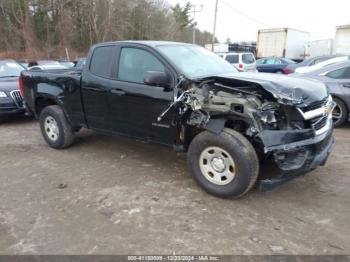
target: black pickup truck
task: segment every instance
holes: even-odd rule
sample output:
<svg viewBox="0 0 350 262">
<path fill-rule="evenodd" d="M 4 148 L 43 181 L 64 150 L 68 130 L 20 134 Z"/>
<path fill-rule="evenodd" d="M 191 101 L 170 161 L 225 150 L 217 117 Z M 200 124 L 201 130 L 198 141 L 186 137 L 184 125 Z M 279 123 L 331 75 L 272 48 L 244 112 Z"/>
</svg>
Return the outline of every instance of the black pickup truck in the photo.
<svg viewBox="0 0 350 262">
<path fill-rule="evenodd" d="M 98 44 L 91 48 L 85 67 L 81 70 L 23 71 L 20 80 L 26 108 L 39 119 L 43 136 L 49 146 L 57 149 L 66 148 L 72 144 L 76 133 L 82 127 L 106 133 L 126 136 L 173 147 L 177 151 L 187 152 L 188 163 L 194 178 L 207 192 L 220 197 L 238 197 L 248 192 L 255 183 L 259 174 L 259 167 L 262 162 L 272 164 L 279 168 L 278 176 L 262 180 L 262 185 L 274 185 L 303 174 L 325 163 L 334 142 L 332 131 L 332 119 L 331 115 L 334 105 L 326 87 L 320 82 L 285 76 L 257 73 L 239 73 L 228 63 L 214 54 L 198 46 L 182 43 L 143 41 L 124 41 Z"/>
</svg>

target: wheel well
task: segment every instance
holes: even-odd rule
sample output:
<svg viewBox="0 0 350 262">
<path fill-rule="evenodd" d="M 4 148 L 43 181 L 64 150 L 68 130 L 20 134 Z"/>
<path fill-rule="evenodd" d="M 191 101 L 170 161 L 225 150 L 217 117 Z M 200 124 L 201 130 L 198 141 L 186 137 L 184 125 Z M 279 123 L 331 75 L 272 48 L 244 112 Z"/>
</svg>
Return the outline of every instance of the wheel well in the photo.
<svg viewBox="0 0 350 262">
<path fill-rule="evenodd" d="M 345 100 L 339 97 L 340 96 L 334 95 L 332 93 L 332 98 L 337 98 L 335 99 L 342 101 L 345 106 L 347 110 L 347 113 L 350 114 L 350 107 L 346 101 L 343 101 Z M 350 115 L 346 116 L 349 117 L 349 116 Z"/>
<path fill-rule="evenodd" d="M 44 108 L 48 106 L 54 105 L 58 104 L 53 100 L 48 98 L 37 98 L 36 100 L 35 107 L 35 111 L 37 116 L 39 116 L 41 112 Z"/>
<path fill-rule="evenodd" d="M 248 126 L 244 121 L 240 120 L 227 119 L 225 123 L 224 128 L 228 128 L 236 131 L 243 134 L 247 130 Z M 204 131 L 206 131 L 206 129 L 204 128 L 193 126 L 188 126 L 186 129 L 186 133 L 185 135 L 186 141 L 183 141 L 188 145 L 189 145 L 195 137 L 199 134 Z"/>
</svg>

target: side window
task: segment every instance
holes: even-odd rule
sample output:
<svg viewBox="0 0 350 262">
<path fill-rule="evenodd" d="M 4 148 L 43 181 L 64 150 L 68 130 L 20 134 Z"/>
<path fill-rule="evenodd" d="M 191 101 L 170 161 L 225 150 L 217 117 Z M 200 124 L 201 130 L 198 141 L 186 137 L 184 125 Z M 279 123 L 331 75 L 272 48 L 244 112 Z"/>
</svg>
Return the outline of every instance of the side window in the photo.
<svg viewBox="0 0 350 262">
<path fill-rule="evenodd" d="M 318 60 L 316 60 L 318 59 L 314 60 L 307 66 L 312 66 L 316 64 Z"/>
<path fill-rule="evenodd" d="M 255 59 L 253 55 L 251 54 L 244 54 L 243 53 L 242 58 L 243 63 L 247 64 L 251 64 L 255 62 Z"/>
<path fill-rule="evenodd" d="M 257 65 L 261 65 L 266 63 L 266 59 L 258 59 L 256 62 Z"/>
<path fill-rule="evenodd" d="M 165 68 L 163 64 L 152 54 L 147 51 L 141 49 L 135 48 L 122 48 L 119 64 L 118 76 L 118 80 L 139 83 L 144 83 L 144 76 L 145 72 L 150 71 L 160 71 L 165 72 Z"/>
<path fill-rule="evenodd" d="M 270 58 L 268 59 L 267 59 L 265 64 L 271 65 L 276 64 L 276 60 L 274 58 Z"/>
<path fill-rule="evenodd" d="M 338 69 L 330 72 L 325 76 L 335 79 L 350 79 L 350 67 L 345 67 L 340 69 Z"/>
<path fill-rule="evenodd" d="M 226 61 L 227 61 L 232 64 L 235 64 L 239 63 L 239 56 L 237 55 L 227 55 L 226 57 Z"/>
<path fill-rule="evenodd" d="M 108 78 L 110 77 L 111 68 L 112 64 L 112 57 L 114 46 L 105 46 L 101 47 L 97 47 L 94 51 L 91 61 L 90 66 L 90 72 L 96 75 L 101 77 Z"/>
<path fill-rule="evenodd" d="M 320 59 L 316 59 L 309 65 L 315 65 L 323 61 L 325 61 L 325 59 L 319 58 Z"/>
</svg>

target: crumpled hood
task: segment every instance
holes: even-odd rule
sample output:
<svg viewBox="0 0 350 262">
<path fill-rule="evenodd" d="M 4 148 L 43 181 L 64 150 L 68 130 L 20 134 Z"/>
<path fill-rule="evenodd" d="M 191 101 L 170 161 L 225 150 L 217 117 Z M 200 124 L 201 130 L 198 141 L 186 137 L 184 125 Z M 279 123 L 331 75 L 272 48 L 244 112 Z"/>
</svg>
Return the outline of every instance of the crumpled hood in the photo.
<svg viewBox="0 0 350 262">
<path fill-rule="evenodd" d="M 4 78 L 0 78 L 0 91 L 10 92 L 11 91 L 15 90 L 19 90 L 18 77 L 8 77 Z"/>
<path fill-rule="evenodd" d="M 270 93 L 281 103 L 289 105 L 306 106 L 314 102 L 324 100 L 329 94 L 327 87 L 322 83 L 317 80 L 305 79 L 297 77 L 265 73 L 253 73 L 243 72 L 241 73 L 235 73 L 216 76 L 217 79 L 230 80 L 237 82 L 257 84 Z"/>
</svg>

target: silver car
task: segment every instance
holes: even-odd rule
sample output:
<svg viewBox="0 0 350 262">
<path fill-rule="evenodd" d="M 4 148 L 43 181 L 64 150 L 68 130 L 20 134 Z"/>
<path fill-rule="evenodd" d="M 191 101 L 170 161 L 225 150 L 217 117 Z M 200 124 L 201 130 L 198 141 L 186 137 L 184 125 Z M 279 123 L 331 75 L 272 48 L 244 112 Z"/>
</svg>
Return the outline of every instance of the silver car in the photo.
<svg viewBox="0 0 350 262">
<path fill-rule="evenodd" d="M 332 96 L 337 105 L 333 112 L 333 121 L 335 126 L 339 126 L 345 122 L 350 120 L 349 116 L 350 106 L 350 61 L 346 61 L 324 67 L 314 71 L 302 74 L 298 74 L 298 76 L 303 77 L 315 79 L 320 81 L 326 84 L 329 89 Z"/>
<path fill-rule="evenodd" d="M 230 53 L 223 53 L 218 55 L 220 56 L 231 64 L 233 65 L 240 71 L 252 72 L 256 72 L 256 61 L 254 56 L 253 53 L 248 52 L 242 53 L 228 52 Z"/>
</svg>

